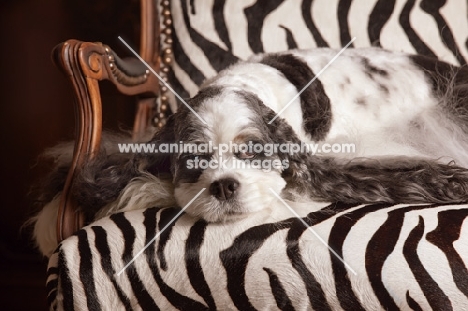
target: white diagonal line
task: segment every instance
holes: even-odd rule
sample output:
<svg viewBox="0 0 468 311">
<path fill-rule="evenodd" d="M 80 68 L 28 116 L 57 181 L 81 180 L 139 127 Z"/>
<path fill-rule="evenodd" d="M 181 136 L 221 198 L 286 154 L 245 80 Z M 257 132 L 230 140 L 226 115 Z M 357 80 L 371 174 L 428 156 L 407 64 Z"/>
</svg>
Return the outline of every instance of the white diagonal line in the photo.
<svg viewBox="0 0 468 311">
<path fill-rule="evenodd" d="M 178 94 L 169 84 L 165 82 L 155 70 L 148 65 L 146 61 L 139 56 L 137 52 L 130 47 L 120 36 L 118 36 L 119 40 L 140 60 L 163 84 L 181 101 L 184 105 L 202 121 L 205 125 L 207 124 L 205 120 L 198 115 L 186 102 L 186 101 L 181 98 Z"/>
<path fill-rule="evenodd" d="M 272 188 L 268 188 L 286 207 L 303 223 L 306 228 L 318 238 L 320 242 L 326 246 L 333 254 L 333 255 L 341 261 L 354 275 L 358 275 L 357 274 L 344 260 L 344 259 L 335 252 L 309 225 L 288 205 Z"/>
<path fill-rule="evenodd" d="M 119 276 L 136 260 L 136 258 L 140 256 L 149 246 L 179 217 L 185 210 L 206 188 L 202 188 L 192 200 L 186 204 L 186 206 L 180 211 L 179 211 L 177 215 L 173 218 L 156 234 L 154 238 L 153 238 L 145 245 L 143 249 L 138 252 L 132 259 L 132 260 L 125 265 L 116 275 Z"/>
<path fill-rule="evenodd" d="M 276 115 L 275 117 L 268 122 L 268 124 L 271 124 L 275 119 L 279 117 L 280 114 L 284 112 L 284 110 L 288 108 L 288 106 L 300 96 L 302 92 L 314 82 L 331 64 L 343 53 L 356 38 L 357 37 L 353 37 L 349 43 L 345 46 L 329 61 L 327 65 L 318 72 L 310 82 L 303 87 L 301 91 L 296 94 Z"/>
</svg>

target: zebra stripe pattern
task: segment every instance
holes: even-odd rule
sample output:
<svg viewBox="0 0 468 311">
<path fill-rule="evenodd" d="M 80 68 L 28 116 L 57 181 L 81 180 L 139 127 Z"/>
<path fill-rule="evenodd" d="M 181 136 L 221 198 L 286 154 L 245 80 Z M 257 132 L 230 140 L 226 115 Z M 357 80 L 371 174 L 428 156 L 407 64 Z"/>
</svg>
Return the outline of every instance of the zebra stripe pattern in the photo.
<svg viewBox="0 0 468 311">
<path fill-rule="evenodd" d="M 278 52 L 296 48 L 307 49 L 318 47 L 341 48 L 356 37 L 351 47 L 380 47 L 390 50 L 432 56 L 453 64 L 464 65 L 468 57 L 468 35 L 467 2 L 463 0 L 437 1 L 423 0 L 273 0 L 171 0 L 171 8 L 173 23 L 172 33 L 174 58 L 173 71 L 168 74 L 170 80 L 176 91 L 184 97 L 193 97 L 205 79 L 215 76 L 216 73 L 241 59 L 246 59 L 254 54 L 268 52 Z"/>
<path fill-rule="evenodd" d="M 220 225 L 197 221 L 184 214 L 165 231 L 121 274 L 117 274 L 176 214 L 178 210 L 153 208 L 117 214 L 93 223 L 62 243 L 49 262 L 48 278 L 49 302 L 52 310 L 311 310 L 466 310 L 468 306 L 468 206 L 464 205 L 398 205 L 378 204 L 354 206 L 337 203 L 317 208 L 312 213 L 302 212 L 301 217 L 355 272 L 350 270 L 297 219 L 291 216 L 286 208 L 268 219 L 252 217 L 242 222 Z"/>
</svg>

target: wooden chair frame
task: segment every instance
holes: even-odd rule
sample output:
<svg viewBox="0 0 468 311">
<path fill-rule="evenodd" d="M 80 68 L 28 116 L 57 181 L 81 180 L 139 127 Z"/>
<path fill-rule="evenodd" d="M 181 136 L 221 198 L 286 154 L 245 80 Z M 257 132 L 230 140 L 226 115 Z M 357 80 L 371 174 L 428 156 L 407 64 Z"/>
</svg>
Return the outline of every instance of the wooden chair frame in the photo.
<svg viewBox="0 0 468 311">
<path fill-rule="evenodd" d="M 69 193 L 80 166 L 99 152 L 102 132 L 102 105 L 99 86 L 99 81 L 108 80 L 115 84 L 119 91 L 127 95 L 143 95 L 139 101 L 133 129 L 134 138 L 140 137 L 151 122 L 152 113 L 155 107 L 155 99 L 159 94 L 160 89 L 158 78 L 145 67 L 139 66 L 133 66 L 123 61 L 107 46 L 101 43 L 84 42 L 76 40 L 69 40 L 56 46 L 53 51 L 53 61 L 64 73 L 72 84 L 74 95 L 75 133 L 75 142 L 72 162 L 60 200 L 57 218 L 57 238 L 59 242 L 70 236 L 85 224 L 85 218 Z M 160 27 L 157 0 L 141 0 L 141 32 L 140 55 L 157 73 L 160 69 Z"/>
</svg>

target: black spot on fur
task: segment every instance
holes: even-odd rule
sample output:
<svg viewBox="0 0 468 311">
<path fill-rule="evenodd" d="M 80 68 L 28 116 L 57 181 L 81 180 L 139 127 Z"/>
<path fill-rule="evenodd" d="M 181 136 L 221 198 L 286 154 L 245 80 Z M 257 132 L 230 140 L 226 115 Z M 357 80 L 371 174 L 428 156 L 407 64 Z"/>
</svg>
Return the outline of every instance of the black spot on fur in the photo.
<svg viewBox="0 0 468 311">
<path fill-rule="evenodd" d="M 381 83 L 379 83 L 378 86 L 381 91 L 386 95 L 388 96 L 390 93 L 390 92 L 389 88 L 385 85 Z"/>
<path fill-rule="evenodd" d="M 303 116 L 303 127 L 306 133 L 310 134 L 313 140 L 319 141 L 324 139 L 330 128 L 332 117 L 330 100 L 326 94 L 324 89 L 319 79 L 316 80 L 300 94 L 300 99 Z M 298 92 L 302 90 L 315 76 L 315 75 L 305 62 L 295 56 L 288 54 L 271 54 L 263 58 L 262 63 L 278 70 L 288 80 L 295 86 Z"/>
<path fill-rule="evenodd" d="M 366 98 L 360 97 L 355 100 L 357 101 L 355 101 L 358 106 L 367 107 L 367 103 L 365 99 Z"/>
<path fill-rule="evenodd" d="M 340 88 L 343 92 L 347 87 L 347 86 L 351 84 L 351 80 L 349 76 L 345 76 L 342 81 L 339 85 Z"/>
<path fill-rule="evenodd" d="M 374 79 L 374 75 L 383 76 L 381 77 L 386 77 L 389 75 L 388 71 L 385 70 L 377 67 L 371 64 L 368 58 L 363 57 L 362 60 L 362 62 L 364 66 L 364 70 L 366 74 L 369 78 Z"/>
</svg>

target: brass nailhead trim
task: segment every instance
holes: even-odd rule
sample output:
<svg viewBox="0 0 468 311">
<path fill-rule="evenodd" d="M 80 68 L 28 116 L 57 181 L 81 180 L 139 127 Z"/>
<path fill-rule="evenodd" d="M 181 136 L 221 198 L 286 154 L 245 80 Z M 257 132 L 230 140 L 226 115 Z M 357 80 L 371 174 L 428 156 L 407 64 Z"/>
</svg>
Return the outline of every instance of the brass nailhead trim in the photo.
<svg viewBox="0 0 468 311">
<path fill-rule="evenodd" d="M 170 0 L 160 0 L 160 12 L 162 12 L 161 19 L 161 34 L 160 42 L 162 46 L 160 50 L 164 52 L 161 54 L 160 75 L 164 81 L 168 82 L 168 74 L 171 69 L 171 65 L 174 58 L 172 47 L 172 22 L 173 24 L 170 8 Z M 156 111 L 152 121 L 153 125 L 160 128 L 165 125 L 169 106 L 168 88 L 160 81 L 160 94 L 158 111 Z"/>
</svg>

